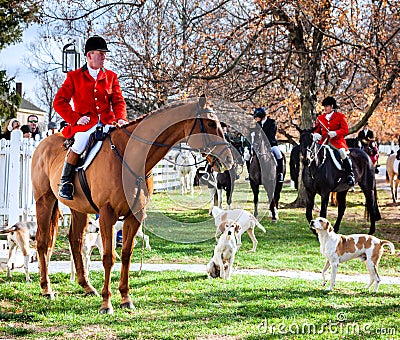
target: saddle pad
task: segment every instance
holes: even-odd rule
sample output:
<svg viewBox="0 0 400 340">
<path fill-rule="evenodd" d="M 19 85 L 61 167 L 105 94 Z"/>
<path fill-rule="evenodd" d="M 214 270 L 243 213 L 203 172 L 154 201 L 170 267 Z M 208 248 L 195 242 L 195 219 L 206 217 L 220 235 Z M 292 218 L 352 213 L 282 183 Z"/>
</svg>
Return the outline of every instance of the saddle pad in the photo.
<svg viewBox="0 0 400 340">
<path fill-rule="evenodd" d="M 99 151 L 102 145 L 103 141 L 97 141 L 92 148 L 86 158 L 84 164 L 76 169 L 76 171 L 82 169 L 85 171 L 91 163 Z M 105 125 L 103 128 L 104 132 L 107 133 L 109 132 L 110 128 L 114 127 L 111 125 Z"/>
<path fill-rule="evenodd" d="M 337 168 L 338 170 L 342 170 L 342 167 L 340 163 L 336 157 L 335 158 L 335 154 L 331 147 L 325 146 L 330 153 L 331 157 L 333 161 L 333 162 Z"/>
</svg>

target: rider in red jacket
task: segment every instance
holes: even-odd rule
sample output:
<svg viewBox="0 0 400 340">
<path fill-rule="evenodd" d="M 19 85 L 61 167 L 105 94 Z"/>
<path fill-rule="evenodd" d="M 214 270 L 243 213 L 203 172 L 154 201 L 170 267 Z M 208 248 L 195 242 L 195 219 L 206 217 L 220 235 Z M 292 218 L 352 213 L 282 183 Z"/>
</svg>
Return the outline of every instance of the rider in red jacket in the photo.
<svg viewBox="0 0 400 340">
<path fill-rule="evenodd" d="M 67 138 L 74 137 L 74 142 L 67 154 L 60 182 L 58 195 L 62 198 L 69 200 L 73 200 L 73 187 L 72 183 L 77 162 L 81 154 L 84 150 L 89 139 L 90 134 L 95 130 L 98 123 L 102 125 L 111 124 L 117 124 L 122 125 L 127 123 L 126 109 L 126 105 L 122 94 L 117 75 L 113 72 L 104 68 L 104 63 L 106 55 L 108 51 L 107 45 L 104 39 L 98 36 L 94 36 L 87 40 L 85 46 L 85 55 L 87 59 L 87 63 L 83 67 L 68 73 L 65 81 L 57 93 L 54 100 L 53 104 L 55 111 L 69 124 L 62 130 L 62 134 Z M 71 98 L 73 102 L 71 106 Z"/>
<path fill-rule="evenodd" d="M 348 134 L 349 131 L 346 117 L 343 113 L 336 111 L 337 107 L 336 100 L 332 97 L 327 97 L 323 100 L 322 104 L 324 108 L 324 113 L 317 117 L 316 124 L 315 123 L 313 138 L 321 144 L 327 143 L 334 148 L 338 150 L 343 163 L 343 165 L 347 175 L 347 181 L 350 186 L 354 186 L 355 182 L 354 174 L 351 161 L 348 155 L 349 151 L 344 137 Z"/>
</svg>

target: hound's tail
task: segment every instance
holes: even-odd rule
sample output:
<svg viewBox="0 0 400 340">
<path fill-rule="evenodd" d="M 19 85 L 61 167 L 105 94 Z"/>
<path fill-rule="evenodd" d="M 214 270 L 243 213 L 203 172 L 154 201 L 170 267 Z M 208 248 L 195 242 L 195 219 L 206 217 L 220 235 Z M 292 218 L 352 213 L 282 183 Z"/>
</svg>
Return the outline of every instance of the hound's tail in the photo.
<svg viewBox="0 0 400 340">
<path fill-rule="evenodd" d="M 261 229 L 265 234 L 266 230 L 258 221 L 254 216 L 254 222 L 255 226 L 256 226 L 260 229 Z"/>
<path fill-rule="evenodd" d="M 395 253 L 395 248 L 392 242 L 385 240 L 381 240 L 381 244 L 382 246 L 387 245 L 389 246 L 391 251 L 391 255 L 394 255 Z"/>
<path fill-rule="evenodd" d="M 17 231 L 19 229 L 18 226 L 19 225 L 12 225 L 14 226 L 3 228 L 4 229 L 0 229 L 0 234 L 6 234 Z"/>
</svg>

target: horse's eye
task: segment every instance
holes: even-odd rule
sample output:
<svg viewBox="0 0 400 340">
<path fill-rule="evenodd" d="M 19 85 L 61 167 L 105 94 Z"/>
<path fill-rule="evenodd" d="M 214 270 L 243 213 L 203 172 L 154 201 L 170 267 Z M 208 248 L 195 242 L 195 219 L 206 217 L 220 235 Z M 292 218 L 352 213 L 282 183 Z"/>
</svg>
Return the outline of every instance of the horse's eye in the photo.
<svg viewBox="0 0 400 340">
<path fill-rule="evenodd" d="M 209 122 L 208 126 L 211 128 L 215 129 L 217 126 L 218 125 L 214 122 Z"/>
</svg>

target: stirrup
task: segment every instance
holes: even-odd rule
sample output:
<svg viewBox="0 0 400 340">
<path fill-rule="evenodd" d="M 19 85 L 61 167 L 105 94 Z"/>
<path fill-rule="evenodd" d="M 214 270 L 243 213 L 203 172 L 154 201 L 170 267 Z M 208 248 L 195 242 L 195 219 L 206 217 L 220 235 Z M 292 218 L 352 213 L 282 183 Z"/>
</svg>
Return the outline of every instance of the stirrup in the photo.
<svg viewBox="0 0 400 340">
<path fill-rule="evenodd" d="M 284 182 L 284 178 L 283 173 L 277 173 L 277 174 L 276 178 L 277 182 L 281 183 Z"/>
<path fill-rule="evenodd" d="M 58 196 L 64 199 L 69 200 L 73 200 L 74 188 L 74 187 L 73 183 L 69 182 L 63 182 L 65 183 L 60 183 L 59 186 Z"/>
<path fill-rule="evenodd" d="M 350 174 L 347 178 L 348 185 L 353 187 L 355 184 L 355 180 L 354 176 L 351 175 Z"/>
</svg>

